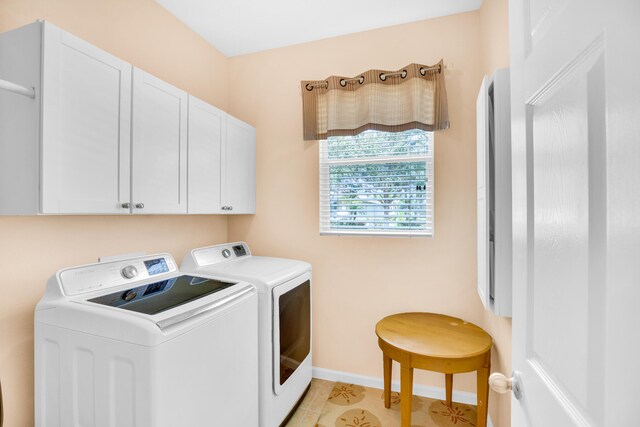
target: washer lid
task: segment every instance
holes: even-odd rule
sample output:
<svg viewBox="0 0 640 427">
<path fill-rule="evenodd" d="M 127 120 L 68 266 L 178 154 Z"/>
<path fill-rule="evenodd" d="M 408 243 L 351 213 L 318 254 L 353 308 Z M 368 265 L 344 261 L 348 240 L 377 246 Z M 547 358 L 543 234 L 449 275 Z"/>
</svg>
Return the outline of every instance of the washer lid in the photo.
<svg viewBox="0 0 640 427">
<path fill-rule="evenodd" d="M 150 315 L 157 314 L 233 286 L 234 284 L 211 279 L 186 275 L 175 277 L 96 297 L 86 301 Z"/>
</svg>

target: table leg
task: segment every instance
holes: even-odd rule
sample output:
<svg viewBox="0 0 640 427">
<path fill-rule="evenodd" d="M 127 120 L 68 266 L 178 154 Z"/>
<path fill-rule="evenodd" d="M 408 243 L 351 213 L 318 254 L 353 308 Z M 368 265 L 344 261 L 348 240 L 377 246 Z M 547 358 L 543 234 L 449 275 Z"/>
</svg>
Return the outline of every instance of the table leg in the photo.
<svg viewBox="0 0 640 427">
<path fill-rule="evenodd" d="M 385 408 L 390 408 L 391 383 L 392 373 L 392 359 L 383 352 L 383 370 L 384 376 L 383 374 L 384 380 L 384 404 Z"/>
<path fill-rule="evenodd" d="M 446 392 L 446 404 L 450 409 L 452 405 L 452 394 L 453 378 L 453 374 L 445 374 Z"/>
<path fill-rule="evenodd" d="M 411 425 L 412 402 L 413 368 L 407 363 L 401 363 L 401 377 L 400 381 L 401 389 L 400 395 L 401 401 L 401 427 L 410 427 Z"/>
<path fill-rule="evenodd" d="M 486 427 L 487 423 L 488 408 L 489 390 L 488 381 L 490 370 L 490 366 L 485 366 L 478 369 L 477 374 L 477 427 Z"/>
</svg>

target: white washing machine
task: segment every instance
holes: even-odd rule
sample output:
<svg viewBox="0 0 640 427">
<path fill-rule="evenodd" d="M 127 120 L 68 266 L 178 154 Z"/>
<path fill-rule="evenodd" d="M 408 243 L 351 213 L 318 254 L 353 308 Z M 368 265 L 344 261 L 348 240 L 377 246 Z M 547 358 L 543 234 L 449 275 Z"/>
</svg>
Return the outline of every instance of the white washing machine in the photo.
<svg viewBox="0 0 640 427">
<path fill-rule="evenodd" d="M 45 293 L 35 310 L 35 427 L 177 427 L 230 426 L 245 427 L 258 425 L 257 291 L 252 284 L 230 280 L 223 281 L 181 274 L 170 254 L 126 258 L 60 270 L 49 280 Z"/>
<path fill-rule="evenodd" d="M 259 296 L 258 312 L 259 320 L 259 402 L 261 427 L 276 427 L 284 423 L 292 413 L 308 388 L 312 377 L 311 302 L 311 265 L 301 261 L 252 255 L 245 242 L 237 242 L 192 250 L 185 258 L 180 268 L 185 272 L 225 280 L 242 280 L 256 285 Z"/>
</svg>

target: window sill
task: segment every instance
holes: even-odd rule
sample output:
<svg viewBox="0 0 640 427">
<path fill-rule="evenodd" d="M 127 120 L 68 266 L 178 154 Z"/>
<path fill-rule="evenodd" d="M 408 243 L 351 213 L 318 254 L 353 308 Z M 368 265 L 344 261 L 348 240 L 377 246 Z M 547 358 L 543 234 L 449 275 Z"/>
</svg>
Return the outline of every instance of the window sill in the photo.
<svg viewBox="0 0 640 427">
<path fill-rule="evenodd" d="M 394 237 L 417 238 L 433 238 L 433 232 L 425 232 L 421 233 L 409 232 L 405 233 L 399 232 L 390 232 L 379 231 L 375 232 L 369 231 L 321 231 L 320 234 L 322 236 L 349 236 L 372 237 Z"/>
</svg>

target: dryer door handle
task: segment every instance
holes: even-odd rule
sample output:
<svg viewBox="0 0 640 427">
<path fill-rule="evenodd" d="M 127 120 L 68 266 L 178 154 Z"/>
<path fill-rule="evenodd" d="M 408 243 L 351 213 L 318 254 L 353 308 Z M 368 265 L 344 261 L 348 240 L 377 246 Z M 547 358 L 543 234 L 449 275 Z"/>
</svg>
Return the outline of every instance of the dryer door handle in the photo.
<svg viewBox="0 0 640 427">
<path fill-rule="evenodd" d="M 223 298 L 185 312 L 156 322 L 156 326 L 163 331 L 168 328 L 189 320 L 201 315 L 215 311 L 246 296 L 252 295 L 256 293 L 255 289 L 252 285 L 248 285 L 243 288 Z"/>
</svg>

